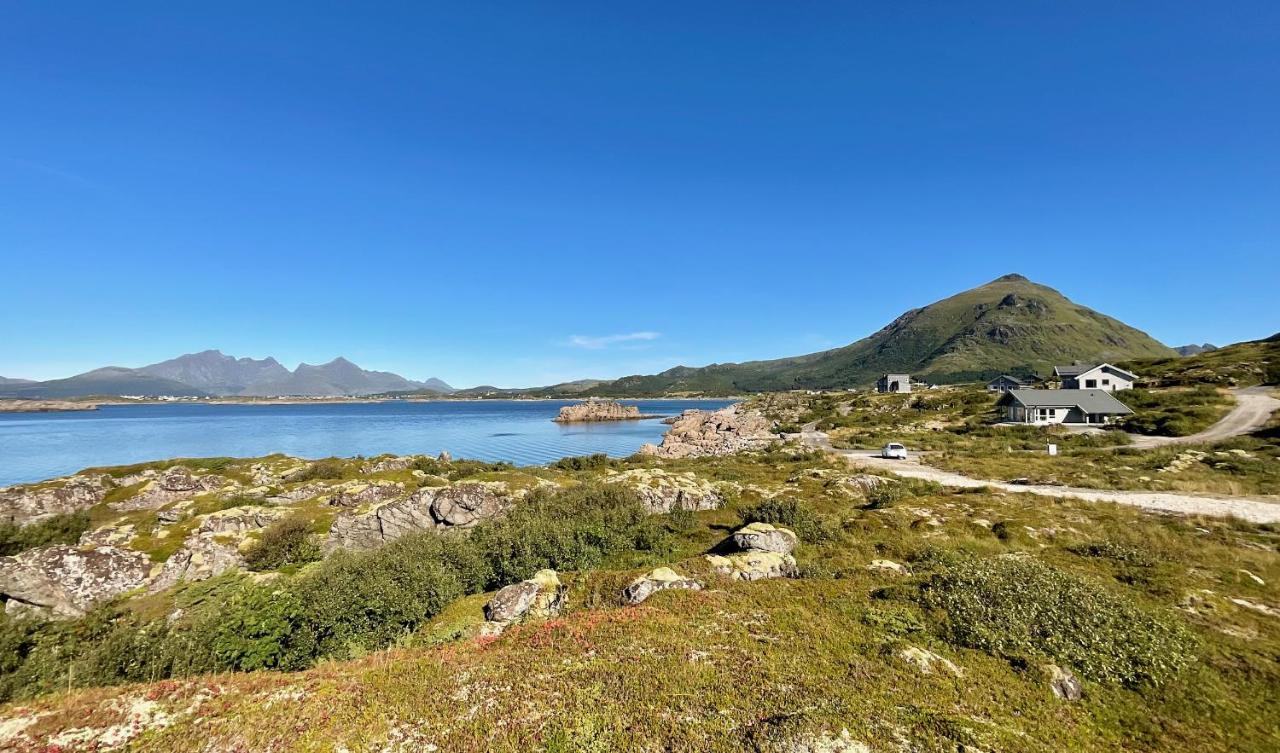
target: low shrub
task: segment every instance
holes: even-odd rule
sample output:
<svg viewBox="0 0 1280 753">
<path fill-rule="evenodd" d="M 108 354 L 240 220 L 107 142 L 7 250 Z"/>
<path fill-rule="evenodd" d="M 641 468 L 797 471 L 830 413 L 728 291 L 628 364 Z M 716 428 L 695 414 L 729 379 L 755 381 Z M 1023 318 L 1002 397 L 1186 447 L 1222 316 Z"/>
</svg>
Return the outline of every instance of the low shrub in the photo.
<svg viewBox="0 0 1280 753">
<path fill-rule="evenodd" d="M 306 516 L 294 515 L 273 523 L 264 529 L 259 539 L 251 544 L 243 554 L 249 569 L 257 571 L 277 569 L 285 565 L 302 564 L 320 559 L 321 553 L 319 548 L 311 539 L 311 522 Z"/>
<path fill-rule="evenodd" d="M 615 461 L 602 452 L 585 456 L 572 456 L 559 459 L 549 466 L 554 469 L 568 471 L 581 471 L 608 468 L 614 465 Z"/>
<path fill-rule="evenodd" d="M 944 638 L 958 645 L 979 649 L 1014 661 L 1039 654 L 1066 665 L 1092 680 L 1129 686 L 1160 685 L 1172 679 L 1195 658 L 1194 637 L 1176 619 L 1141 606 L 1123 594 L 1094 581 L 1030 558 L 1004 556 L 984 559 L 958 559 L 934 575 L 921 589 L 918 598 L 924 606 L 942 611 L 941 632 Z"/>
<path fill-rule="evenodd" d="M 80 537 L 90 526 L 90 519 L 87 512 L 82 511 L 76 513 L 57 515 L 42 521 L 24 526 L 9 524 L 0 524 L 0 556 L 11 556 L 38 547 L 59 544 L 69 544 L 76 543 Z"/>
<path fill-rule="evenodd" d="M 339 458 L 328 458 L 312 462 L 303 469 L 292 474 L 288 480 L 292 482 L 302 482 L 320 480 L 335 480 L 344 478 L 347 472 L 347 464 Z"/>
<path fill-rule="evenodd" d="M 808 505 L 791 498 L 771 498 L 741 508 L 739 512 L 743 525 L 759 522 L 772 524 L 790 529 L 803 541 L 819 541 L 831 538 L 831 525 Z"/>
</svg>

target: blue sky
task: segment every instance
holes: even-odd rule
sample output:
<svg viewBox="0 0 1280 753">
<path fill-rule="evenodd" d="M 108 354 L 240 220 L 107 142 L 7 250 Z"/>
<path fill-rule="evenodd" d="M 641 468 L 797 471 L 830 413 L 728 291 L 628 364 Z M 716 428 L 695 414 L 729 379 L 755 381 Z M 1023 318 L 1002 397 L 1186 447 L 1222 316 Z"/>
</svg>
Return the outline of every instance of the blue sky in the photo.
<svg viewBox="0 0 1280 753">
<path fill-rule="evenodd" d="M 876 330 L 903 311 L 1015 271 L 1175 344 L 1260 338 L 1280 328 L 1280 5 L 1274 2 L 736 3 L 70 3 L 0 3 L 0 375 L 51 379 L 109 363 L 134 366 L 205 348 L 314 364 L 342 354 L 364 366 L 464 384 L 529 385 L 809 352 L 850 342 Z"/>
</svg>

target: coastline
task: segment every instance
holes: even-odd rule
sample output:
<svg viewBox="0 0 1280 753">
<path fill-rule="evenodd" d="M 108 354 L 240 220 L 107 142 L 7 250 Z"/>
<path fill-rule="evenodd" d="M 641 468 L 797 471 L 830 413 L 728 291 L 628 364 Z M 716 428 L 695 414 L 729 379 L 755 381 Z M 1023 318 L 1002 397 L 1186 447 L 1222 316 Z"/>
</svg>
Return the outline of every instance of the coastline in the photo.
<svg viewBox="0 0 1280 753">
<path fill-rule="evenodd" d="M 443 396 L 427 398 L 400 397 L 390 398 L 358 397 L 327 397 L 247 398 L 221 397 L 217 398 L 168 400 L 161 399 L 85 398 L 37 400 L 0 398 L 0 413 L 29 413 L 85 411 L 96 410 L 102 406 L 135 405 L 279 406 L 288 405 L 340 404 L 468 402 L 580 402 L 586 398 L 560 397 L 463 397 L 453 398 Z M 691 402 L 711 400 L 743 401 L 747 396 L 701 396 L 614 398 L 609 399 L 630 402 L 658 401 L 669 402 Z M 638 418 L 662 418 L 662 415 L 646 415 Z"/>
</svg>

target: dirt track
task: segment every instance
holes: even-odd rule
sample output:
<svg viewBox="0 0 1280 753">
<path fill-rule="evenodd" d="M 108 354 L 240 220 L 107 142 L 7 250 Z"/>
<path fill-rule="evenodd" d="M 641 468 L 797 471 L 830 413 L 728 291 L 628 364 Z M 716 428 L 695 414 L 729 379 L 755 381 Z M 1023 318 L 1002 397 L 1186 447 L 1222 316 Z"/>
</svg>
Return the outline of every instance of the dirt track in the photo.
<svg viewBox="0 0 1280 753">
<path fill-rule="evenodd" d="M 1155 437 L 1130 434 L 1131 442 L 1130 447 L 1149 449 L 1176 444 L 1193 444 L 1213 442 L 1249 433 L 1264 426 L 1273 412 L 1280 408 L 1280 400 L 1271 397 L 1267 387 L 1253 387 L 1232 391 L 1237 404 L 1228 414 L 1204 431 L 1184 437 Z"/>
<path fill-rule="evenodd" d="M 1048 497 L 1069 498 L 1129 505 L 1162 512 L 1219 517 L 1235 517 L 1255 523 L 1280 522 L 1280 499 L 1197 495 L 1161 492 L 1102 490 L 1072 487 L 1013 484 L 1001 481 L 977 479 L 924 465 L 916 460 L 899 461 L 879 459 L 874 451 L 833 449 L 825 432 L 806 431 L 799 436 L 804 443 L 844 457 L 854 464 L 891 472 L 899 476 L 933 481 L 947 486 L 964 488 L 987 487 L 1015 493 L 1029 493 Z"/>
</svg>

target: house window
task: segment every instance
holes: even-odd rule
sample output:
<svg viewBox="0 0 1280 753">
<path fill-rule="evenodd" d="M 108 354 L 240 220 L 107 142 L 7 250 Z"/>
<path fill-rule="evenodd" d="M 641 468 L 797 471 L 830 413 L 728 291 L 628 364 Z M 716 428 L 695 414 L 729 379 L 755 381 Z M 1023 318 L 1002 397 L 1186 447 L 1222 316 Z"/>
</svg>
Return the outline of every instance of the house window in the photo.
<svg viewBox="0 0 1280 753">
<path fill-rule="evenodd" d="M 1094 388 L 1098 387 L 1096 379 L 1089 379 L 1085 381 L 1086 388 Z"/>
<path fill-rule="evenodd" d="M 1111 384 L 1110 380 L 1108 379 L 1103 379 L 1102 381 L 1102 385 L 1107 386 Z"/>
</svg>

